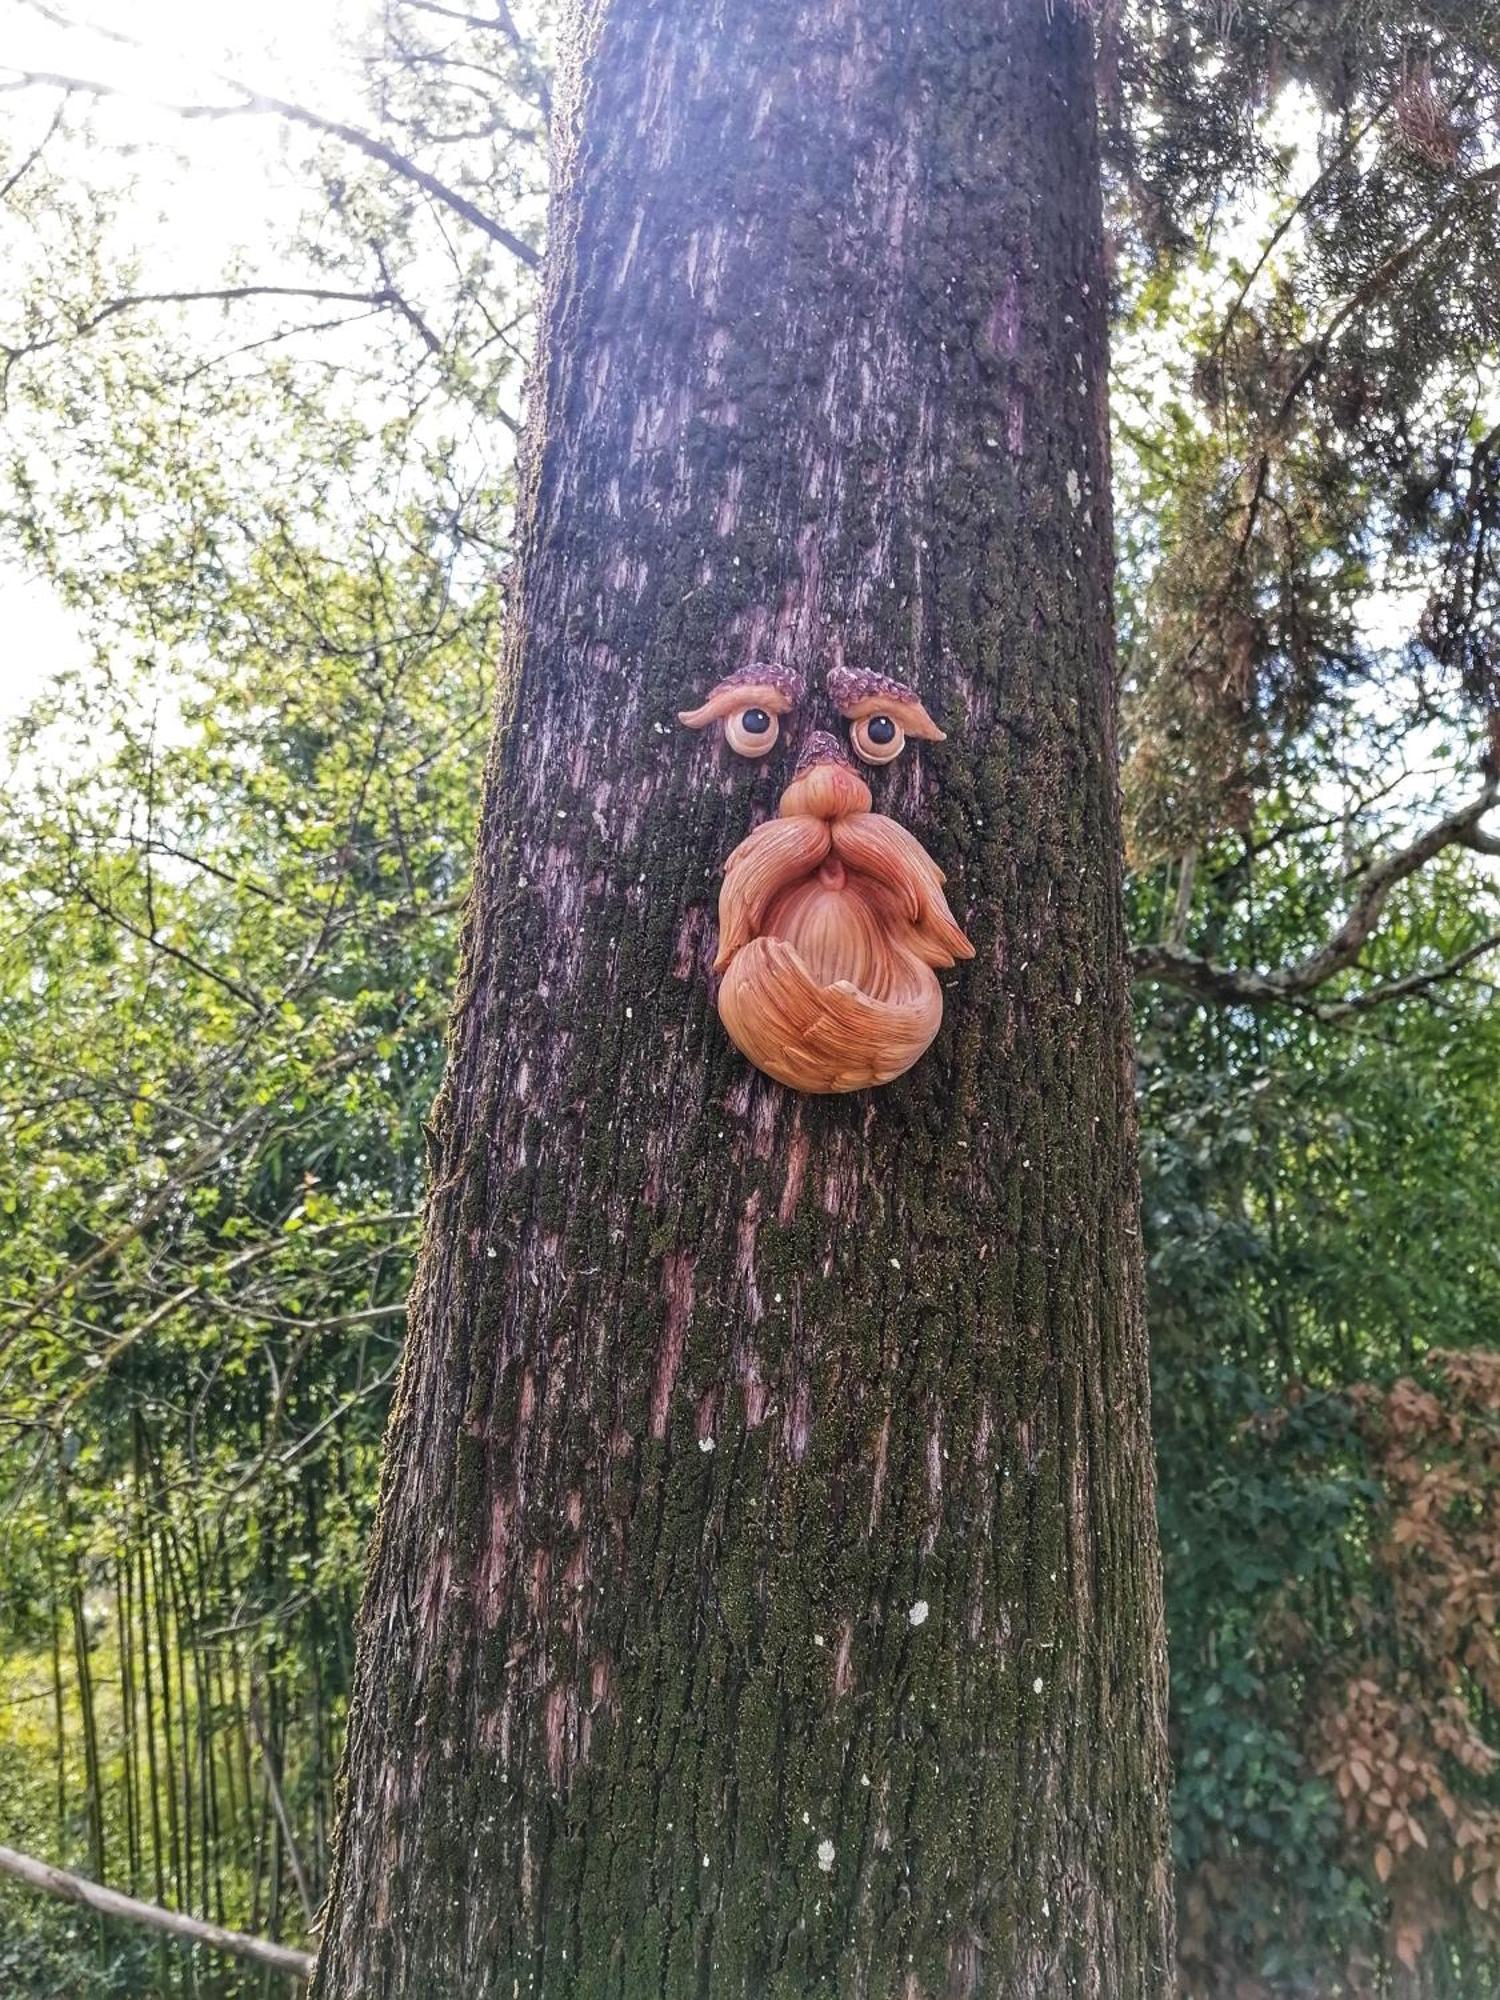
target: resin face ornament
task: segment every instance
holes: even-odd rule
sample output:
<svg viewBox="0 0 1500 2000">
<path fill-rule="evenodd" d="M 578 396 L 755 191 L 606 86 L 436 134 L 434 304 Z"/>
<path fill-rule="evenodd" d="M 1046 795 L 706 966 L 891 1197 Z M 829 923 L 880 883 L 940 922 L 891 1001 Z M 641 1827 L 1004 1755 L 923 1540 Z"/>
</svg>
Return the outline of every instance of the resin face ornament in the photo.
<svg viewBox="0 0 1500 2000">
<path fill-rule="evenodd" d="M 929 1046 L 941 1024 L 943 1001 L 935 971 L 974 954 L 943 898 L 943 874 L 908 830 L 872 809 L 872 794 L 842 743 L 824 731 L 808 736 L 774 818 L 752 831 L 726 861 L 719 902 L 719 1013 L 732 1040 L 754 1065 L 784 1084 L 805 1093 L 846 1092 L 886 1083 L 910 1068 Z M 938 742 L 944 738 L 911 688 L 883 676 L 836 667 L 827 674 L 828 693 L 848 724 L 853 752 L 872 767 L 895 761 L 909 737 Z M 727 742 L 743 756 L 764 755 L 802 691 L 795 677 L 770 667 L 751 667 L 718 684 L 701 707 L 679 717 L 695 730 L 722 721 Z"/>
</svg>

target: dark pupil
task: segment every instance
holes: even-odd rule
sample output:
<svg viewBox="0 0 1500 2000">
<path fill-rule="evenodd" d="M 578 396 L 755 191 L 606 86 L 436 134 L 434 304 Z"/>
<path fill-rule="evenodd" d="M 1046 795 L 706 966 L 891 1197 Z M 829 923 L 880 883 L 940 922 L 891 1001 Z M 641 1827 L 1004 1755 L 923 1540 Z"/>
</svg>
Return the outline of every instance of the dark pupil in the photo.
<svg viewBox="0 0 1500 2000">
<path fill-rule="evenodd" d="M 757 706 L 745 710 L 741 719 L 743 727 L 748 734 L 759 735 L 767 732 L 771 725 L 771 719 L 767 711 Z"/>
<path fill-rule="evenodd" d="M 876 715 L 871 717 L 867 725 L 867 733 L 870 740 L 877 745 L 886 745 L 893 741 L 896 735 L 896 725 L 892 719 L 884 715 Z"/>
</svg>

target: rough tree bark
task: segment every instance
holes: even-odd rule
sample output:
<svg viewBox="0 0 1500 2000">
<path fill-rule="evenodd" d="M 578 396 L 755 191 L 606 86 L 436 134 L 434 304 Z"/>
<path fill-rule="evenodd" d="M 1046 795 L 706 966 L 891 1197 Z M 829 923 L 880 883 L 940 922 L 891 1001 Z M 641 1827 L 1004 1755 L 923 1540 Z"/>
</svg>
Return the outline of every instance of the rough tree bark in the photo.
<svg viewBox="0 0 1500 2000">
<path fill-rule="evenodd" d="M 1162 1631 L 1142 1317 L 1113 717 L 1103 263 L 1089 24 L 1064 0 L 586 0 L 570 47 L 508 662 L 514 704 L 491 759 L 448 1076 L 432 1122 L 432 1195 L 365 1599 L 338 1858 L 316 1993 L 333 1996 L 739 1996 L 1162 1995 L 1170 1988 Z M 768 658 L 810 673 L 807 726 L 825 726 L 820 673 L 839 657 L 914 682 L 950 737 L 872 778 L 877 805 L 922 836 L 979 957 L 945 979 L 948 1024 L 912 1075 L 874 1094 L 802 1100 L 746 1068 L 715 1020 L 708 985 L 720 864 L 787 781 L 795 742 L 753 766 L 674 724 L 722 673 Z"/>
</svg>

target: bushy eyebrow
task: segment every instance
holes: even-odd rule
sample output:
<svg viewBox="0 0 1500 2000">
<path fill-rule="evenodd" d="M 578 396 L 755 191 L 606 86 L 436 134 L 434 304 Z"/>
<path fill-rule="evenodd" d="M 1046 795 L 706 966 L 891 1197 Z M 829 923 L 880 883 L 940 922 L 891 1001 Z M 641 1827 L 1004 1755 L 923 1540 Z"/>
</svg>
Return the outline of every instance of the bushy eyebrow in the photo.
<svg viewBox="0 0 1500 2000">
<path fill-rule="evenodd" d="M 830 696 L 841 713 L 870 699 L 887 699 L 908 704 L 920 705 L 920 698 L 914 689 L 892 677 L 864 669 L 836 666 L 827 669 L 825 680 Z"/>
<path fill-rule="evenodd" d="M 802 700 L 804 687 L 801 677 L 788 668 L 773 663 L 756 663 L 738 670 L 721 680 L 712 688 L 703 704 L 696 709 L 679 711 L 678 721 L 691 728 L 698 729 L 746 707 L 759 706 L 776 715 L 785 715 Z"/>
<path fill-rule="evenodd" d="M 945 741 L 944 733 L 932 719 L 915 690 L 895 678 L 865 669 L 836 666 L 827 669 L 825 684 L 834 705 L 847 720 L 856 720 L 886 711 L 901 725 L 907 736 L 934 742 Z"/>
</svg>

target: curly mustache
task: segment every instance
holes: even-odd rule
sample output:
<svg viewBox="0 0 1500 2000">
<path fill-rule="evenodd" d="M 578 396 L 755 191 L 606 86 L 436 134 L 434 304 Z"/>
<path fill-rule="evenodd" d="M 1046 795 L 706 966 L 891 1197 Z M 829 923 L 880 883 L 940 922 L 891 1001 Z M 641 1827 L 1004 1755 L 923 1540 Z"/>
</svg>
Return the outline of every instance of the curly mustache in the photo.
<svg viewBox="0 0 1500 2000">
<path fill-rule="evenodd" d="M 942 994 L 933 970 L 974 954 L 942 895 L 944 877 L 917 839 L 895 821 L 866 811 L 831 819 L 795 812 L 757 827 L 728 858 L 720 895 L 720 944 L 715 970 L 724 973 L 718 1009 L 732 1038 L 757 1067 L 800 1090 L 844 1091 L 890 1080 L 910 1066 L 930 1044 L 942 1017 Z"/>
</svg>

